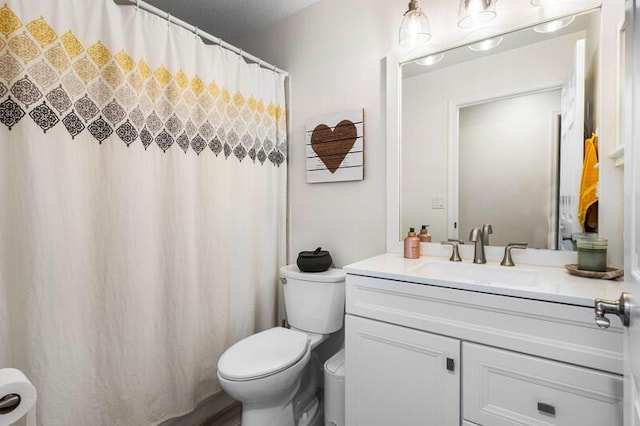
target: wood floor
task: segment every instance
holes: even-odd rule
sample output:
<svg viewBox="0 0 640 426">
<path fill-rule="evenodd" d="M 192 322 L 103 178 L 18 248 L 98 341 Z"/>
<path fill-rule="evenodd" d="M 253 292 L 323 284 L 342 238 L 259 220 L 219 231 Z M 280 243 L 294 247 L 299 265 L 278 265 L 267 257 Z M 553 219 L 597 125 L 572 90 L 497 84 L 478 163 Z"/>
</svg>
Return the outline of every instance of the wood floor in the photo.
<svg viewBox="0 0 640 426">
<path fill-rule="evenodd" d="M 198 426 L 241 426 L 241 421 L 242 407 L 239 402 L 236 402 L 231 405 L 219 413 L 203 422 Z"/>
</svg>

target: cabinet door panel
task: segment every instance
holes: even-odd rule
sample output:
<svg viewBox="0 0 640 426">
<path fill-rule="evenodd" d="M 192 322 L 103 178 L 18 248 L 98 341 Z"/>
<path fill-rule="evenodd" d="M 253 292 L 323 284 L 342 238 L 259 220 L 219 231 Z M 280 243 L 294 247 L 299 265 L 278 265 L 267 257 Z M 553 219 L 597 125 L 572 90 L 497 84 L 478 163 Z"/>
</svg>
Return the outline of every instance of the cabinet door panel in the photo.
<svg viewBox="0 0 640 426">
<path fill-rule="evenodd" d="M 407 328 L 347 315 L 346 320 L 346 410 L 347 424 L 355 426 L 386 426 L 391 425 L 416 426 L 420 425 L 447 426 L 460 425 L 460 341 Z"/>
<path fill-rule="evenodd" d="M 488 426 L 536 425 L 591 426 L 622 426 L 622 403 L 623 385 L 621 376 L 475 344 L 465 342 L 462 346 L 464 376 L 463 381 L 463 417 L 469 421 Z"/>
</svg>

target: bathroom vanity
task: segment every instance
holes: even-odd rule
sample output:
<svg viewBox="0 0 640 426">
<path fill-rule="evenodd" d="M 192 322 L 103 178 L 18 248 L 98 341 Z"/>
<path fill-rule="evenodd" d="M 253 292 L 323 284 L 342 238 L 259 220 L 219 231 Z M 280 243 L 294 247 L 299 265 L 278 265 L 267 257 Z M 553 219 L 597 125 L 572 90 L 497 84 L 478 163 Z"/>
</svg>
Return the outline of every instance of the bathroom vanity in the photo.
<svg viewBox="0 0 640 426">
<path fill-rule="evenodd" d="M 346 425 L 381 425 L 529 425 L 621 425 L 623 392 L 623 329 L 618 318 L 612 319 L 610 328 L 604 330 L 595 325 L 594 298 L 616 299 L 621 293 L 621 283 L 570 276 L 562 267 L 521 265 L 506 268 L 495 264 L 478 265 L 468 262 L 448 262 L 446 258 L 426 256 L 413 260 L 405 259 L 399 253 L 389 253 L 346 266 Z"/>
</svg>

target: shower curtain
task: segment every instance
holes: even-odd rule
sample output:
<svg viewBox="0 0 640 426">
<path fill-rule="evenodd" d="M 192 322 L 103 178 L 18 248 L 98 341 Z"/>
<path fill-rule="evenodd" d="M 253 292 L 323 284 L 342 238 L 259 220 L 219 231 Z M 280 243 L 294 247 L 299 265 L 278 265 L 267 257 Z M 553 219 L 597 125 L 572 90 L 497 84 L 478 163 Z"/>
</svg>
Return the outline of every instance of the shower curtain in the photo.
<svg viewBox="0 0 640 426">
<path fill-rule="evenodd" d="M 234 342 L 254 332 L 275 325 L 278 268 L 284 262 L 286 214 L 286 141 L 284 76 L 244 62 L 239 56 L 215 45 L 204 44 L 196 35 L 132 6 L 118 6 L 110 0 L 7 0 L 0 8 L 0 367 L 19 367 L 32 381 L 38 390 L 37 415 L 39 425 L 150 425 L 190 411 L 203 399 L 221 389 L 216 380 L 216 362 L 224 350 Z"/>
</svg>

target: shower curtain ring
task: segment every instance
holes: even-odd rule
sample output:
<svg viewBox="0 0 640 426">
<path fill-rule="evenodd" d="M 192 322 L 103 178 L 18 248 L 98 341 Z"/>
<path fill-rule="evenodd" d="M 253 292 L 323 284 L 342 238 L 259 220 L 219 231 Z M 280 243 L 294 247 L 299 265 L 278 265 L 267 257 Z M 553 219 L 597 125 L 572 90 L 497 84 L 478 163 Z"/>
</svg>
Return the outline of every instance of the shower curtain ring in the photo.
<svg viewBox="0 0 640 426">
<path fill-rule="evenodd" d="M 199 28 L 196 26 L 194 30 L 195 37 L 197 38 L 198 36 Z"/>
<path fill-rule="evenodd" d="M 171 14 L 169 13 L 167 13 L 167 25 L 170 26 L 171 22 Z"/>
<path fill-rule="evenodd" d="M 140 5 L 140 0 L 136 0 L 136 13 L 139 9 Z"/>
</svg>

